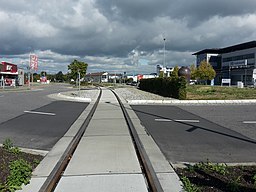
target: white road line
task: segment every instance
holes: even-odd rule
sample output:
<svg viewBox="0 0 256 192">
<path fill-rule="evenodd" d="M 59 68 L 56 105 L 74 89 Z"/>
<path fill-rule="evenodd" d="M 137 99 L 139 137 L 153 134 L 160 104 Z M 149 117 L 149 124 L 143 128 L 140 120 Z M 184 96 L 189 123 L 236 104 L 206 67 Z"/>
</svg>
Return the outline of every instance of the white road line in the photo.
<svg viewBox="0 0 256 192">
<path fill-rule="evenodd" d="M 54 116 L 57 114 L 53 113 L 40 112 L 34 111 L 24 111 L 24 113 L 38 114 L 43 115 L 47 115 Z"/>
<path fill-rule="evenodd" d="M 33 89 L 30 91 L 41 91 L 45 89 L 43 89 Z"/>
<path fill-rule="evenodd" d="M 184 122 L 195 123 L 199 123 L 201 121 L 197 120 L 175 120 L 173 121 L 180 122 Z"/>
<path fill-rule="evenodd" d="M 172 121 L 173 120 L 167 119 L 155 119 L 155 121 L 168 122 Z"/>
<path fill-rule="evenodd" d="M 256 124 L 256 121 L 243 121 L 244 124 Z"/>
<path fill-rule="evenodd" d="M 178 120 L 164 119 L 155 119 L 155 121 L 165 122 L 169 122 L 173 121 L 178 122 L 183 122 L 194 123 L 198 123 L 201 121 L 197 120 L 185 120 L 187 119 L 183 120 Z"/>
</svg>

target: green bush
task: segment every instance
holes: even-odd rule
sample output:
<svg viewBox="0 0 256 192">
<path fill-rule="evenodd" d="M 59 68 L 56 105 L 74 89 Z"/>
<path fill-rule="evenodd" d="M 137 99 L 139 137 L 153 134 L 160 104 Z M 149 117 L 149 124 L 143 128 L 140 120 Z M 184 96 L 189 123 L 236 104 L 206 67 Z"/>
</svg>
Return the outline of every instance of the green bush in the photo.
<svg viewBox="0 0 256 192">
<path fill-rule="evenodd" d="M 17 147 L 14 147 L 13 143 L 10 138 L 8 138 L 4 140 L 3 145 L 3 149 L 5 149 L 5 150 L 10 152 L 14 154 L 18 154 L 22 151 Z"/>
<path fill-rule="evenodd" d="M 13 143 L 10 138 L 6 138 L 3 143 L 3 148 L 8 151 L 11 150 L 12 146 L 13 148 Z"/>
<path fill-rule="evenodd" d="M 200 189 L 191 183 L 189 179 L 188 178 L 184 176 L 184 177 L 181 178 L 181 179 L 183 183 L 183 188 L 188 192 L 200 192 Z"/>
<path fill-rule="evenodd" d="M 183 77 L 178 77 L 180 78 L 174 77 L 169 77 L 167 78 L 159 78 L 145 79 L 141 79 L 140 81 L 139 88 L 142 90 L 157 94 L 158 94 L 165 97 L 170 97 L 183 100 L 184 99 L 186 99 L 187 92 L 186 91 L 186 85 L 187 83 L 185 78 Z"/>
<path fill-rule="evenodd" d="M 12 161 L 9 167 L 10 169 L 10 174 L 7 178 L 7 181 L 4 188 L 2 184 L 2 188 L 7 189 L 7 191 L 14 191 L 17 189 L 21 189 L 21 185 L 24 183 L 25 185 L 29 183 L 32 173 L 32 167 L 29 163 L 22 159 Z"/>
<path fill-rule="evenodd" d="M 228 172 L 228 168 L 226 164 L 218 164 L 220 163 L 215 164 L 208 161 L 206 163 L 202 162 L 195 164 L 194 167 L 195 169 L 202 170 L 208 172 L 206 171 L 211 171 L 216 172 L 222 175 L 226 175 Z"/>
<path fill-rule="evenodd" d="M 255 175 L 253 177 L 254 184 L 256 187 L 256 172 Z"/>
</svg>

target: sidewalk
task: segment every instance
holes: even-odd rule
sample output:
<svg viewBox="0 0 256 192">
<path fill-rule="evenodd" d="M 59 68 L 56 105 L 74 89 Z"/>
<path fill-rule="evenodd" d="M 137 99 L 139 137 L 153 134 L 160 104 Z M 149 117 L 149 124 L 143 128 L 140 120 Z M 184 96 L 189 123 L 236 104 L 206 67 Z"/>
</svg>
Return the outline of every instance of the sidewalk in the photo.
<svg viewBox="0 0 256 192">
<path fill-rule="evenodd" d="M 137 191 L 141 192 L 148 191 L 144 176 L 140 167 L 128 128 L 118 102 L 110 90 L 104 89 L 102 95 L 99 105 L 85 133 L 74 154 L 59 183 L 55 191 L 65 192 L 66 191 L 108 191 L 112 192 L 129 191 L 133 192 Z M 139 120 L 135 113 L 131 110 L 130 106 L 126 103 L 125 105 L 142 142 L 164 191 L 182 191 L 181 183 L 178 177 L 153 140 L 146 132 L 140 124 Z M 60 157 L 62 153 L 72 139 L 91 109 L 93 101 L 85 110 L 64 136 L 53 148 L 33 173 L 31 184 L 24 187 L 22 191 L 38 191 L 45 180 Z"/>
</svg>

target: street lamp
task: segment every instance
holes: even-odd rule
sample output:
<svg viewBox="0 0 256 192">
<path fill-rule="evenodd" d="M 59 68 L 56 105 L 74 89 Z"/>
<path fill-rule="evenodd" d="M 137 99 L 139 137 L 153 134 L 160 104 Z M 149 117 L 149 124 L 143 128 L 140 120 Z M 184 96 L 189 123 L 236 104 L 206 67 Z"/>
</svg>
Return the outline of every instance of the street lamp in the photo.
<svg viewBox="0 0 256 192">
<path fill-rule="evenodd" d="M 165 37 L 163 38 L 164 44 L 164 57 L 163 68 L 165 68 L 165 42 L 166 38 Z"/>
<path fill-rule="evenodd" d="M 247 79 L 246 80 L 247 74 L 247 64 L 248 62 L 246 58 L 245 63 L 245 83 L 244 83 L 246 87 L 246 83 Z"/>
<path fill-rule="evenodd" d="M 81 97 L 80 88 L 80 70 L 78 68 L 78 87 L 79 97 Z"/>
<path fill-rule="evenodd" d="M 231 67 L 229 62 L 229 87 L 231 83 Z"/>
<path fill-rule="evenodd" d="M 30 82 L 31 78 L 30 77 L 31 73 L 31 69 L 30 64 L 28 67 L 27 65 L 28 75 L 28 85 L 30 90 L 31 86 L 30 88 Z"/>
</svg>

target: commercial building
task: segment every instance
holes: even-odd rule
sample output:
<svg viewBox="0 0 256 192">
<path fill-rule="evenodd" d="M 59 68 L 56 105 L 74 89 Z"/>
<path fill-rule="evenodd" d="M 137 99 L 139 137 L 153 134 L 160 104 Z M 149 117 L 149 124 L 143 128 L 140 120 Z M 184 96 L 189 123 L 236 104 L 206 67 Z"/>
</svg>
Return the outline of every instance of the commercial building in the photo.
<svg viewBox="0 0 256 192">
<path fill-rule="evenodd" d="M 221 48 L 205 49 L 195 53 L 192 55 L 196 55 L 197 58 L 196 63 L 198 67 L 203 60 L 208 62 L 212 65 L 216 72 L 215 84 L 221 84 L 224 78 L 226 80 L 230 79 L 230 83 L 234 85 L 239 82 L 243 82 L 245 86 L 248 85 L 253 85 L 256 80 L 255 74 L 252 72 L 256 72 L 256 60 L 255 62 L 256 54 L 256 40 L 248 42 L 227 47 Z"/>
<path fill-rule="evenodd" d="M 11 86 L 23 85 L 24 83 L 24 70 L 22 69 L 18 69 L 17 65 L 7 62 L 2 61 L 1 63 L 0 61 L 0 87 Z"/>
<path fill-rule="evenodd" d="M 108 82 L 109 80 L 109 73 L 105 72 L 99 72 L 97 73 L 90 73 L 86 74 L 85 79 L 87 82 L 94 82 L 99 83 Z"/>
</svg>

